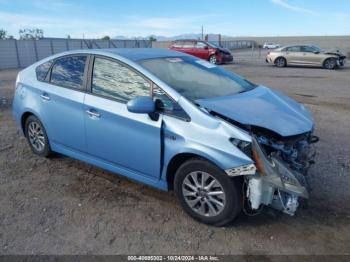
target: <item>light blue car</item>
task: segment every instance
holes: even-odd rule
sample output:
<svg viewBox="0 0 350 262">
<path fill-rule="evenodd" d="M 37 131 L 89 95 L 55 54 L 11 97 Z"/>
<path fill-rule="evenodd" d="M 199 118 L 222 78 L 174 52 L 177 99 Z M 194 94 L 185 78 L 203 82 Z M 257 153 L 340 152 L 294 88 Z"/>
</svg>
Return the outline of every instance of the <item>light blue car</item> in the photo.
<svg viewBox="0 0 350 262">
<path fill-rule="evenodd" d="M 314 124 L 309 111 L 293 100 L 264 86 L 258 86 L 220 67 L 186 54 L 163 49 L 102 49 L 71 51 L 55 55 L 42 60 L 23 70 L 18 74 L 13 105 L 13 112 L 19 128 L 23 131 L 33 152 L 38 155 L 47 157 L 53 152 L 60 153 L 163 190 L 174 190 L 182 206 L 189 215 L 206 224 L 223 225 L 233 220 L 242 210 L 252 215 L 260 212 L 263 206 L 269 206 L 291 215 L 297 210 L 299 198 L 308 198 L 308 185 L 305 176 L 313 160 L 312 144 L 319 139 L 312 135 Z"/>
</svg>

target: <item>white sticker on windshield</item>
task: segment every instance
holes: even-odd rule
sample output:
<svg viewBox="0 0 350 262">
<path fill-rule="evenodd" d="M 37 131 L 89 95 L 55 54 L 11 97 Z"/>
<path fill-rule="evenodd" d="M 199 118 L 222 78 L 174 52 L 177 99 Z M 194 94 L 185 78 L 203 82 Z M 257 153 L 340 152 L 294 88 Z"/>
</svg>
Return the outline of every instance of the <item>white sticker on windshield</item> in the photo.
<svg viewBox="0 0 350 262">
<path fill-rule="evenodd" d="M 166 59 L 170 62 L 182 62 L 184 61 L 180 58 L 168 58 Z"/>
<path fill-rule="evenodd" d="M 216 67 L 216 65 L 208 62 L 204 60 L 196 60 L 195 62 L 207 68 L 212 68 Z"/>
</svg>

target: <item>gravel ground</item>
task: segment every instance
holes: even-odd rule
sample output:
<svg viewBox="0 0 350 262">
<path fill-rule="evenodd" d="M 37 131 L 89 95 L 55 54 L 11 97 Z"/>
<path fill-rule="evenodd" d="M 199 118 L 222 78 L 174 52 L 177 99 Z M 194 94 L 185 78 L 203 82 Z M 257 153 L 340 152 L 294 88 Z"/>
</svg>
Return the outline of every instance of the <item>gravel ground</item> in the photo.
<svg viewBox="0 0 350 262">
<path fill-rule="evenodd" d="M 185 214 L 178 205 L 173 193 L 164 192 L 145 186 L 66 157 L 58 156 L 51 159 L 40 158 L 32 154 L 24 138 L 18 135 L 11 113 L 11 106 L 0 100 L 0 254 L 180 254 L 343 254 L 349 254 L 350 244 L 350 66 L 334 72 L 320 69 L 288 68 L 279 69 L 263 64 L 246 64 L 242 63 L 224 66 L 250 80 L 282 91 L 303 103 L 312 111 L 317 124 L 316 133 L 321 139 L 318 145 L 317 163 L 312 169 L 310 174 L 313 188 L 308 206 L 300 209 L 293 218 L 266 208 L 258 217 L 248 217 L 242 214 L 231 226 L 218 228 L 197 223 Z M 0 74 L 0 97 L 5 97 L 11 102 L 17 70 L 2 70 Z"/>
</svg>

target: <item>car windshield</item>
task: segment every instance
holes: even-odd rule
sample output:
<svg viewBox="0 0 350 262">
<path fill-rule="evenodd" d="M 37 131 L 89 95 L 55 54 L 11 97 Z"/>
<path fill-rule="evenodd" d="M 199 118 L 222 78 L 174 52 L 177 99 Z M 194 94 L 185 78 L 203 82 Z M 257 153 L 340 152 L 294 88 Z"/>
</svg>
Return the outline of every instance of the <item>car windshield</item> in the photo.
<svg viewBox="0 0 350 262">
<path fill-rule="evenodd" d="M 220 48 L 222 47 L 218 44 L 211 42 L 207 42 L 208 45 L 214 48 Z"/>
<path fill-rule="evenodd" d="M 164 82 L 173 88 L 179 93 L 188 99 L 192 101 L 199 99 L 206 99 L 216 97 L 233 95 L 253 89 L 255 85 L 235 74 L 227 71 L 218 66 L 212 64 L 206 61 L 189 56 L 180 56 L 182 57 L 161 58 L 149 59 L 140 61 L 140 64 Z"/>
</svg>

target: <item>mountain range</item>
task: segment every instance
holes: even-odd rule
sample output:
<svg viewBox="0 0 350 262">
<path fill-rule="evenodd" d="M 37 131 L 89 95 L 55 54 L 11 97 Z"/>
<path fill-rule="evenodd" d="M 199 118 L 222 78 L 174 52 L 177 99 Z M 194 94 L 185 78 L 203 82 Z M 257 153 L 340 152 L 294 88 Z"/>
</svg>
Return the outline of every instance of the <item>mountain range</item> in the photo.
<svg viewBox="0 0 350 262">
<path fill-rule="evenodd" d="M 155 38 L 158 41 L 170 41 L 180 39 L 199 39 L 203 36 L 200 34 L 196 34 L 192 33 L 194 34 L 184 34 L 173 36 L 168 36 L 154 35 L 150 35 L 145 37 L 137 36 L 128 37 L 121 35 L 113 37 L 113 39 L 126 40 L 147 40 L 151 37 Z"/>
</svg>

